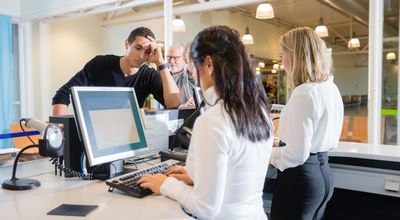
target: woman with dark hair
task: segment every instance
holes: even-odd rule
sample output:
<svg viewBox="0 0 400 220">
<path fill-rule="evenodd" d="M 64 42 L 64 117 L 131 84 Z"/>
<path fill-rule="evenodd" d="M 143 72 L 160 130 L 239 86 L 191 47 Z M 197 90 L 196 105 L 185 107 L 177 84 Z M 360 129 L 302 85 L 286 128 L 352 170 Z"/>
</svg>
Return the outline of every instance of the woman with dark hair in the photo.
<svg viewBox="0 0 400 220">
<path fill-rule="evenodd" d="M 199 81 L 208 110 L 198 118 L 195 123 L 186 163 L 186 167 L 174 167 L 164 174 L 146 175 L 139 181 L 142 187 L 150 188 L 153 192 L 165 195 L 178 201 L 186 212 L 203 219 L 268 219 L 263 209 L 262 192 L 272 147 L 272 125 L 268 115 L 268 100 L 262 88 L 258 86 L 255 75 L 252 71 L 244 46 L 233 30 L 225 26 L 214 26 L 201 31 L 194 39 L 191 50 L 191 58 L 195 66 Z"/>
</svg>

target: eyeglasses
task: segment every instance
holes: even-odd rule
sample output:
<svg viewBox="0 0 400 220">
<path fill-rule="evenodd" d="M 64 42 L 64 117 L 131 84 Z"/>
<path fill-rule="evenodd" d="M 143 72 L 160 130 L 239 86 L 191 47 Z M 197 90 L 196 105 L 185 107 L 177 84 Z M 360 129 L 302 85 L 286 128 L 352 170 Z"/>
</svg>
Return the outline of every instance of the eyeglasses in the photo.
<svg viewBox="0 0 400 220">
<path fill-rule="evenodd" d="M 176 60 L 182 57 L 183 56 L 167 56 L 168 61 L 169 60 L 173 59 Z"/>
</svg>

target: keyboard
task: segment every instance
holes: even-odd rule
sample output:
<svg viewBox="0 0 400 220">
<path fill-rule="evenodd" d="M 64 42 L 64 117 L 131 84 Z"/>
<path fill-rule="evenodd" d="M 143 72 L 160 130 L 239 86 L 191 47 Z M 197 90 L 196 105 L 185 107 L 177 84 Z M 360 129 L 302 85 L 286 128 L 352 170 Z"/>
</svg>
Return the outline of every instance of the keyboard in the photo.
<svg viewBox="0 0 400 220">
<path fill-rule="evenodd" d="M 140 187 L 136 182 L 145 174 L 152 174 L 163 173 L 175 165 L 182 165 L 183 162 L 171 159 L 160 163 L 141 170 L 134 171 L 123 175 L 106 180 L 106 183 L 109 187 L 109 192 L 111 192 L 115 189 L 117 189 L 127 193 L 132 196 L 139 198 L 143 198 L 144 197 L 152 194 L 152 191 L 149 189 Z"/>
</svg>

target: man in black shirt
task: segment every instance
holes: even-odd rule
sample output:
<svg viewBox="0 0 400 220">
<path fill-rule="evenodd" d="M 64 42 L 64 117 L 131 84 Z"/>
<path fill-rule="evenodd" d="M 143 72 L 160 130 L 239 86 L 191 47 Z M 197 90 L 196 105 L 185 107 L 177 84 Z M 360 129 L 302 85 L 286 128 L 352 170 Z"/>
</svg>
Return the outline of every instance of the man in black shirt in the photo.
<svg viewBox="0 0 400 220">
<path fill-rule="evenodd" d="M 109 55 L 97 56 L 87 63 L 82 70 L 77 73 L 64 85 L 57 91 L 52 101 L 53 108 L 52 115 L 63 115 L 67 113 L 67 107 L 70 102 L 70 88 L 73 86 L 101 86 L 124 87 L 134 87 L 139 105 L 142 107 L 146 98 L 149 94 L 153 94 L 156 100 L 168 108 L 177 108 L 180 104 L 180 97 L 179 90 L 166 65 L 159 47 L 156 43 L 154 35 L 150 29 L 143 27 L 139 27 L 132 31 L 125 43 L 126 54 L 122 56 Z M 145 62 L 151 62 L 156 64 L 158 71 L 143 64 Z"/>
</svg>

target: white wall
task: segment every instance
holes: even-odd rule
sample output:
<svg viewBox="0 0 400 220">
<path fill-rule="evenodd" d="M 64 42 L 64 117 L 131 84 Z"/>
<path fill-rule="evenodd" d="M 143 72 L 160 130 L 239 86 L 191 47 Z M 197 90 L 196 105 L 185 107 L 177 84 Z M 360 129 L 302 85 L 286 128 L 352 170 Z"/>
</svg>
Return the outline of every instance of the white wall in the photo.
<svg viewBox="0 0 400 220">
<path fill-rule="evenodd" d="M 104 52 L 103 41 L 103 29 L 100 24 L 101 19 L 97 16 L 89 16 L 72 20 L 60 22 L 56 22 L 48 24 L 48 35 L 44 42 L 40 42 L 39 29 L 39 25 L 35 29 L 35 38 L 36 45 L 34 45 L 34 78 L 36 81 L 34 84 L 35 89 L 34 102 L 34 116 L 39 118 L 46 119 L 51 113 L 51 101 L 56 91 L 84 66 L 87 62 L 95 56 Z M 44 54 L 44 61 L 39 58 L 35 58 L 35 55 Z"/>
<path fill-rule="evenodd" d="M 21 0 L 0 0 L 0 14 L 14 16 L 19 17 L 21 13 L 21 9 L 20 11 L 21 5 Z"/>
<path fill-rule="evenodd" d="M 368 94 L 368 68 L 366 65 L 362 67 L 355 67 L 355 64 L 360 62 L 360 59 L 367 58 L 367 55 L 333 55 L 334 69 L 335 81 L 342 95 L 361 95 Z M 335 49 L 332 50 L 335 52 Z"/>
<path fill-rule="evenodd" d="M 150 28 L 153 32 L 155 36 L 157 41 L 163 41 L 164 37 L 164 30 L 163 19 L 154 19 L 146 21 L 112 26 L 104 28 L 103 45 L 105 53 L 120 55 L 125 55 L 124 43 L 127 38 L 132 30 L 138 27 L 142 26 Z"/>
<path fill-rule="evenodd" d="M 34 117 L 40 118 L 44 120 L 51 114 L 51 100 L 57 90 L 64 84 L 75 74 L 82 69 L 85 64 L 96 55 L 109 54 L 124 55 L 125 52 L 124 45 L 125 40 L 133 29 L 140 26 L 145 26 L 151 28 L 158 39 L 163 40 L 163 27 L 162 19 L 158 19 L 132 24 L 119 25 L 106 28 L 101 27 L 102 17 L 98 15 L 92 15 L 71 20 L 54 22 L 49 23 L 48 32 L 48 38 L 43 45 L 40 44 L 39 25 L 36 24 L 34 28 L 34 53 L 33 57 L 34 69 L 34 82 L 33 84 L 35 93 L 34 97 Z M 44 56 L 45 62 L 40 60 L 41 54 L 48 54 Z M 72 112 L 71 106 L 68 111 Z"/>
</svg>

